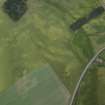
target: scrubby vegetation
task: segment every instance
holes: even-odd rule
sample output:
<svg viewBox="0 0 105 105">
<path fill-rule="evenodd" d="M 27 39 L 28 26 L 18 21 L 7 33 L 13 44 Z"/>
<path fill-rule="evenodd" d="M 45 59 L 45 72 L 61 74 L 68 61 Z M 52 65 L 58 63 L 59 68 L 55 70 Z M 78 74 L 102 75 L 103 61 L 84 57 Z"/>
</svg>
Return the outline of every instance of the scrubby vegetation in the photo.
<svg viewBox="0 0 105 105">
<path fill-rule="evenodd" d="M 96 18 L 101 15 L 103 15 L 101 14 L 105 12 L 105 11 L 103 7 L 101 6 L 99 7 L 98 7 L 94 9 L 93 10 L 92 12 L 88 14 L 88 16 L 78 19 L 77 21 L 70 26 L 73 31 L 77 30 L 83 26 L 83 25 L 88 24 L 89 21 Z"/>
<path fill-rule="evenodd" d="M 6 0 L 5 4 L 4 2 L 3 8 L 4 12 L 8 14 L 9 16 L 13 21 L 17 21 L 24 15 L 27 10 L 26 0 Z"/>
</svg>

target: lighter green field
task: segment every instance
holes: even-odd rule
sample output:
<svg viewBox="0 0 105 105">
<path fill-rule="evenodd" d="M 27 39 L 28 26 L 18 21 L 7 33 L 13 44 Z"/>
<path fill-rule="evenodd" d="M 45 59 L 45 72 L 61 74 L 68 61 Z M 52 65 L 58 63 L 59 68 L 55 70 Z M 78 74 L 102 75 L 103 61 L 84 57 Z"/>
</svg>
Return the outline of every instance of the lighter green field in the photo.
<svg viewBox="0 0 105 105">
<path fill-rule="evenodd" d="M 11 20 L 3 11 L 2 6 L 5 0 L 0 0 L 0 59 L 0 91 L 4 90 L 6 88 L 19 78 L 24 75 L 24 72 L 28 72 L 37 68 L 42 67 L 46 64 L 48 63 L 51 65 L 67 87 L 69 90 L 71 94 L 73 90 L 80 75 L 80 74 L 89 60 L 95 53 L 100 47 L 104 46 L 105 42 L 105 36 L 104 32 L 105 22 L 105 15 L 102 16 L 92 21 L 81 29 L 76 32 L 72 32 L 69 27 L 74 21 L 80 17 L 87 15 L 91 10 L 99 5 L 99 2 L 95 0 L 28 0 L 27 5 L 28 3 L 28 10 L 26 14 L 21 18 L 21 20 L 16 23 Z M 98 84 L 97 79 L 93 79 L 93 78 L 97 78 L 97 71 L 94 70 L 94 71 L 90 73 L 88 77 L 87 77 L 89 81 L 85 82 L 85 86 L 82 87 L 87 87 L 90 89 L 88 90 L 86 89 L 86 93 L 84 97 L 79 105 L 83 105 L 83 103 L 88 103 L 84 105 L 93 105 L 93 103 L 97 104 L 93 101 L 96 101 L 97 97 L 97 96 L 102 93 L 94 94 L 97 93 L 96 88 Z M 90 100 L 92 96 L 94 99 Z M 102 34 L 103 32 L 103 35 L 99 35 Z"/>
</svg>

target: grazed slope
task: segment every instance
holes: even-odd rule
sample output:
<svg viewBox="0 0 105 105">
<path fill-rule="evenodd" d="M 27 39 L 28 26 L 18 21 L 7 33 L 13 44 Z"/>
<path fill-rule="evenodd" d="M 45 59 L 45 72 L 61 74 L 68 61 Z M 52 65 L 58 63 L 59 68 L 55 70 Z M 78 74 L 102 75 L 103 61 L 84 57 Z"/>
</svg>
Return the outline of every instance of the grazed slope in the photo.
<svg viewBox="0 0 105 105">
<path fill-rule="evenodd" d="M 20 79 L 11 87 L 4 92 L 3 91 L 0 95 L 0 104 L 3 105 L 34 105 L 32 104 L 39 105 L 64 105 L 68 103 L 68 98 L 69 100 L 70 95 L 68 91 L 65 87 L 60 81 L 58 77 L 57 77 L 55 73 L 49 65 L 45 65 L 43 68 L 36 70 L 32 72 L 27 75 L 24 76 Z"/>
<path fill-rule="evenodd" d="M 77 19 L 86 15 L 94 8 L 98 6 L 99 2 L 95 0 L 59 0 L 28 0 L 27 5 L 28 3 L 28 8 L 27 12 L 18 22 L 14 22 L 3 12 L 2 7 L 4 0 L 0 0 L 0 47 L 0 55 L 1 59 L 0 60 L 0 84 L 2 84 L 0 88 L 0 90 L 2 90 L 19 78 L 25 73 L 23 72 L 28 72 L 32 70 L 48 63 L 52 66 L 62 80 L 65 85 L 67 86 L 71 93 L 73 93 L 72 92 L 79 77 L 82 71 L 90 58 L 94 55 L 96 49 L 97 50 L 101 45 L 101 48 L 104 44 L 104 38 L 105 36 L 103 32 L 104 32 L 104 20 L 105 16 L 104 15 L 101 17 L 90 22 L 81 29 L 76 32 L 71 31 L 70 28 L 70 24 L 71 24 L 77 20 Z M 98 83 L 96 81 L 96 71 L 94 70 L 95 71 L 89 73 L 86 80 L 84 88 L 89 87 L 90 87 L 88 91 L 86 88 L 85 97 L 83 93 L 83 97 L 81 102 L 86 103 L 88 103 L 84 105 L 89 105 L 93 104 L 96 100 L 97 97 L 95 93 L 96 93 L 96 88 Z M 103 36 L 99 36 L 101 31 L 102 32 Z M 90 97 L 94 97 L 93 101 Z"/>
</svg>

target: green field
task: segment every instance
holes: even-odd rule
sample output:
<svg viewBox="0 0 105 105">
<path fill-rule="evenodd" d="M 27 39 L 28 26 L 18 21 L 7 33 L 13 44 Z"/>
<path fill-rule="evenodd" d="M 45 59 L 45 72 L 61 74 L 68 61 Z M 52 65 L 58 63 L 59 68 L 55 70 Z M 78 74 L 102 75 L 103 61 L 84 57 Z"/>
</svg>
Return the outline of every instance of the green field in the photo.
<svg viewBox="0 0 105 105">
<path fill-rule="evenodd" d="M 94 20 L 90 22 L 78 31 L 74 32 L 70 29 L 70 25 L 74 22 L 79 18 L 86 15 L 94 8 L 98 6 L 100 2 L 95 0 L 27 0 L 28 9 L 22 18 L 17 22 L 12 21 L 8 15 L 3 11 L 2 6 L 5 0 L 0 0 L 0 58 L 1 56 L 0 63 L 0 91 L 4 90 L 14 82 L 24 75 L 24 74 L 29 72 L 40 67 L 43 67 L 43 65 L 50 64 L 65 85 L 69 90 L 72 95 L 73 91 L 77 81 L 79 78 L 80 74 L 88 62 L 98 49 L 104 46 L 105 42 L 105 36 L 104 32 L 105 22 L 105 14 Z M 86 90 L 85 92 L 81 92 L 79 104 L 77 105 L 83 105 L 85 102 L 85 105 L 100 105 L 105 104 L 104 102 L 100 104 L 100 100 L 99 95 L 101 97 L 102 92 L 97 92 L 101 89 L 96 89 L 100 83 L 96 80 L 100 77 L 97 76 L 97 67 L 93 67 L 91 72 L 87 76 L 83 86 L 80 90 Z"/>
<path fill-rule="evenodd" d="M 34 105 L 32 104 L 39 105 L 64 105 L 68 103 L 68 98 L 69 100 L 70 96 L 69 92 L 62 83 L 56 75 L 52 68 L 48 65 L 43 66 L 45 67 L 36 70 L 32 72 L 27 75 L 26 75 L 20 79 L 11 87 L 4 92 L 0 94 L 0 104 L 5 105 Z"/>
</svg>

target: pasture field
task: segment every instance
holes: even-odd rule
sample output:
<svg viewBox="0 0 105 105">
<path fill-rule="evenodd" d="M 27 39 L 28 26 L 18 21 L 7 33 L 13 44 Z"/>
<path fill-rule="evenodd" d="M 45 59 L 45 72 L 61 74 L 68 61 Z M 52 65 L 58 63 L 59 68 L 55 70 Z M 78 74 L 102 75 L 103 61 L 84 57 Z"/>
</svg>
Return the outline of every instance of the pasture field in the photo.
<svg viewBox="0 0 105 105">
<path fill-rule="evenodd" d="M 40 105 L 63 105 L 68 104 L 68 101 L 70 97 L 69 91 L 67 89 L 60 81 L 53 70 L 50 66 L 47 65 L 42 68 L 34 71 L 33 71 L 27 75 L 26 75 L 20 79 L 11 87 L 4 92 L 0 94 L 0 103 L 3 105 L 31 105 L 35 104 Z"/>
<path fill-rule="evenodd" d="M 105 14 L 91 21 L 80 29 L 74 32 L 70 29 L 70 25 L 77 20 L 77 19 L 86 15 L 95 8 L 100 5 L 101 5 L 100 1 L 96 0 L 27 0 L 27 6 L 28 8 L 26 12 L 23 16 L 18 22 L 14 22 L 3 10 L 3 4 L 6 0 L 0 0 L 0 59 L 0 91 L 2 91 L 12 84 L 26 73 L 38 68 L 43 67 L 43 65 L 49 64 L 55 71 L 61 80 L 71 93 L 72 94 L 77 81 L 81 73 L 88 62 L 97 51 L 100 48 L 104 46 L 105 42 L 105 29 L 104 31 L 105 23 Z M 91 68 L 91 72 L 88 73 L 86 78 L 81 85 L 81 89 L 86 91 L 80 91 L 80 97 L 78 105 L 92 105 L 103 105 L 99 103 L 101 98 L 97 98 L 103 94 L 99 92 L 100 88 L 100 84 L 98 81 L 98 77 L 97 73 L 99 68 L 95 66 Z"/>
</svg>

